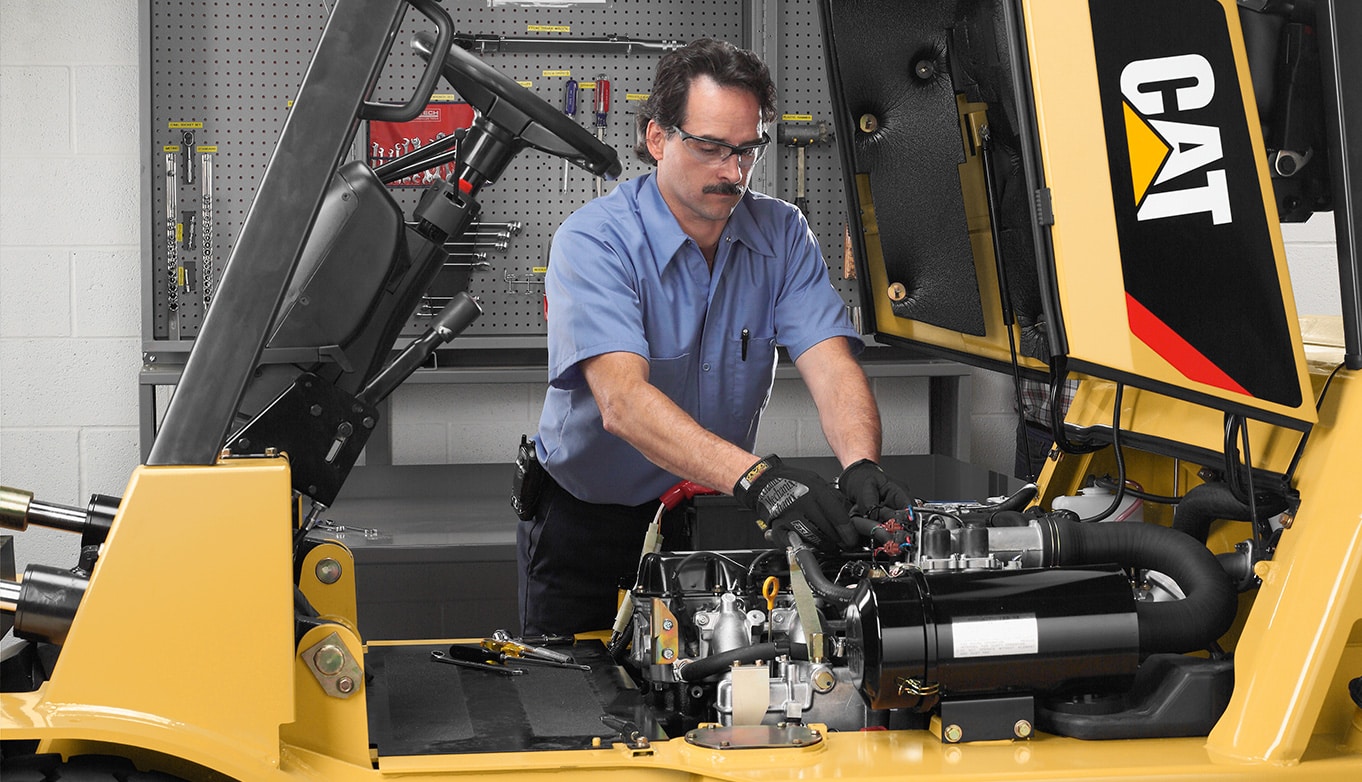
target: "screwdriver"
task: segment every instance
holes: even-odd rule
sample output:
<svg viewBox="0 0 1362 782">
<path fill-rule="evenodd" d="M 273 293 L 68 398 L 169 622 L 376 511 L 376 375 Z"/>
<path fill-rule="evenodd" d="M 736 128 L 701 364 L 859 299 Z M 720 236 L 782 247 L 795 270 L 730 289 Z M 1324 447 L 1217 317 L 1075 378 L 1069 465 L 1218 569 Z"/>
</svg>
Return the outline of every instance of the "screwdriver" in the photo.
<svg viewBox="0 0 1362 782">
<path fill-rule="evenodd" d="M 578 84 L 576 80 L 569 78 L 565 84 L 563 111 L 569 117 L 575 117 L 577 108 Z M 563 165 L 564 169 L 562 190 L 565 194 L 568 190 L 569 162 L 565 157 Z"/>
<path fill-rule="evenodd" d="M 596 134 L 597 139 L 603 142 L 610 104 L 610 81 L 602 74 L 595 79 L 594 106 Z M 603 193 L 603 178 L 596 176 L 596 196 L 600 197 Z"/>
</svg>

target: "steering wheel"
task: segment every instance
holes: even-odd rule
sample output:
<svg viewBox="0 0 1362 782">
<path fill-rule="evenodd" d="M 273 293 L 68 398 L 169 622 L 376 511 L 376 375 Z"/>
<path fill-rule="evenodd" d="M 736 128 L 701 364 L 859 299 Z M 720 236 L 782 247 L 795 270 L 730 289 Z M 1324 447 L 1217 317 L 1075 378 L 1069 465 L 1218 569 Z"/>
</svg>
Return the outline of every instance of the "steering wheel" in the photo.
<svg viewBox="0 0 1362 782">
<path fill-rule="evenodd" d="M 596 138 L 576 121 L 516 82 L 457 45 L 453 45 L 444 53 L 441 73 L 460 95 L 489 123 L 512 135 L 519 143 L 567 160 L 595 175 L 615 179 L 623 170 L 616 150 Z M 434 35 L 427 30 L 414 34 L 411 46 L 418 55 L 428 61 L 434 56 Z"/>
</svg>

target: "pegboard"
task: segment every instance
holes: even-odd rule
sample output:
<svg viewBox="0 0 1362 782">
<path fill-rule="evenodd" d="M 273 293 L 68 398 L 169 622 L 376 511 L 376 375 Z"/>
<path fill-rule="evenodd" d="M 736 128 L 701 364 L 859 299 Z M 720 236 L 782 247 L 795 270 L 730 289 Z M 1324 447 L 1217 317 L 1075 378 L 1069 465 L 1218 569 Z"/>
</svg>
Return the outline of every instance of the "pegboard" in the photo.
<svg viewBox="0 0 1362 782">
<path fill-rule="evenodd" d="M 222 271 L 334 1 L 150 0 L 150 204 L 144 270 L 153 316 L 146 320 L 152 341 L 193 339 L 203 318 L 205 282 L 210 291 Z M 595 179 L 570 166 L 565 191 L 563 161 L 532 149 L 520 154 L 498 181 L 480 192 L 481 224 L 520 224 L 504 250 L 483 246 L 487 267 L 473 270 L 467 289 L 481 300 L 485 313 L 455 344 L 456 348 L 543 346 L 542 274 L 551 237 L 560 221 L 595 195 Z M 611 35 L 654 41 L 686 41 L 706 36 L 742 43 L 754 3 L 731 0 L 659 0 L 559 8 L 490 5 L 484 0 L 444 0 L 459 33 L 482 36 L 599 38 Z M 650 90 L 659 50 L 641 49 L 629 54 L 533 53 L 484 53 L 484 60 L 560 109 L 568 77 L 587 85 L 603 75 L 611 80 L 612 106 L 603 139 L 620 152 L 624 180 L 650 170 L 633 156 L 635 108 Z M 775 2 L 776 28 L 768 31 L 765 50 L 777 52 L 778 113 L 804 126 L 832 120 L 815 0 Z M 185 155 L 164 148 L 182 144 L 186 128 L 194 133 L 195 185 L 178 179 L 179 212 L 188 212 L 187 195 L 202 197 L 201 146 L 212 156 L 214 269 L 205 280 L 201 262 L 182 280 L 168 268 L 166 154 Z M 831 142 L 806 149 L 806 184 L 810 221 L 821 241 L 832 279 L 851 306 L 858 303 L 855 282 L 842 279 L 844 200 L 838 156 Z M 408 11 L 373 96 L 380 101 L 405 101 L 425 66 L 408 46 L 413 33 L 433 27 L 420 13 Z M 796 151 L 775 146 L 759 189 L 792 201 L 796 185 Z M 455 289 L 460 270 L 449 270 L 432 285 L 430 307 L 415 314 L 404 331 L 413 336 L 423 331 L 429 318 Z M 579 93 L 576 120 L 593 132 L 592 89 Z M 394 189 L 394 197 L 409 214 L 419 198 L 420 189 Z M 365 156 L 366 133 L 361 128 L 351 158 Z M 443 81 L 436 92 L 453 92 Z"/>
<path fill-rule="evenodd" d="M 779 11 L 777 50 L 778 54 L 779 101 L 777 123 L 788 121 L 805 133 L 810 126 L 826 125 L 830 139 L 805 149 L 805 191 L 808 202 L 807 216 L 830 268 L 831 278 L 849 307 L 860 309 L 860 295 L 857 281 L 843 275 L 844 237 L 847 223 L 846 204 L 840 161 L 836 145 L 841 141 L 832 136 L 833 120 L 817 0 L 787 0 L 777 4 Z M 797 189 L 797 152 L 789 147 L 771 150 L 778 156 L 776 186 L 766 186 L 765 192 L 793 202 Z"/>
</svg>

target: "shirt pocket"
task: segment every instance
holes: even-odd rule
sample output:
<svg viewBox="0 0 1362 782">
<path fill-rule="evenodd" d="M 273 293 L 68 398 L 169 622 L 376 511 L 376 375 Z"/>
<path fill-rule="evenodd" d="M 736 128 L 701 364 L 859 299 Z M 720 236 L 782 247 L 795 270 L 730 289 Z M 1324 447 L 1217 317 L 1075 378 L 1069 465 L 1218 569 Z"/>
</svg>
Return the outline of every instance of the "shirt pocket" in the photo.
<svg viewBox="0 0 1362 782">
<path fill-rule="evenodd" d="M 776 341 L 774 336 L 759 336 L 750 334 L 744 338 L 741 334 L 728 340 L 724 370 L 725 398 L 728 402 L 730 415 L 753 432 L 758 417 L 768 402 L 776 363 Z"/>
<path fill-rule="evenodd" d="M 657 388 L 692 417 L 696 414 L 696 402 L 698 398 L 697 380 L 692 353 L 688 352 L 673 356 L 649 356 L 649 383 Z"/>
</svg>

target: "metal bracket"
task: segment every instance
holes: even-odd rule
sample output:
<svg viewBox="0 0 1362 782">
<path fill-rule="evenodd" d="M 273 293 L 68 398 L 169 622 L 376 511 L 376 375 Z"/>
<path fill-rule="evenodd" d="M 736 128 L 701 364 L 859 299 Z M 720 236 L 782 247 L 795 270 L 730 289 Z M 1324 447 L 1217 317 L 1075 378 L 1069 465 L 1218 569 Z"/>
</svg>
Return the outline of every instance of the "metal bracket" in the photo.
<svg viewBox="0 0 1362 782">
<path fill-rule="evenodd" d="M 301 653 L 301 658 L 328 696 L 346 699 L 358 692 L 363 680 L 363 672 L 355 658 L 351 655 L 338 634 L 333 632 L 325 638 Z"/>
</svg>

